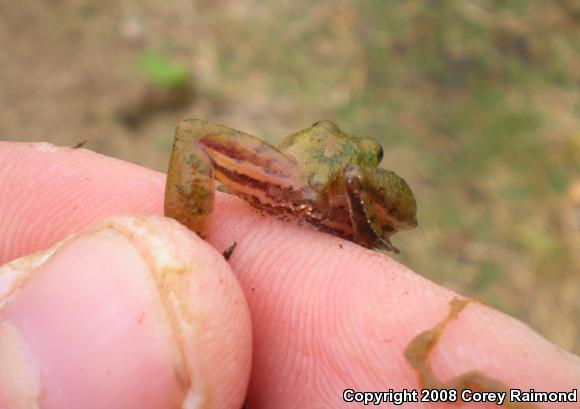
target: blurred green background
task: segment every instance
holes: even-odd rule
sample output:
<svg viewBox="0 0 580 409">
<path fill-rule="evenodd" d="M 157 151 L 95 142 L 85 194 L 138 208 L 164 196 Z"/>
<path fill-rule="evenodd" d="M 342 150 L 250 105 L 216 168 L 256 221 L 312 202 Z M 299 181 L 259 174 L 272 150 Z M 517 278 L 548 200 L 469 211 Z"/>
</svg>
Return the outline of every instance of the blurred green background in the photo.
<svg viewBox="0 0 580 409">
<path fill-rule="evenodd" d="M 193 0 L 152 1 L 68 0 L 15 2 L 0 0 L 0 139 L 41 140 L 70 146 L 87 139 L 87 148 L 164 171 L 175 125 L 181 118 L 196 117 L 223 123 L 273 141 L 323 118 L 331 119 L 352 134 L 377 137 L 385 147 L 384 166 L 403 176 L 415 190 L 419 207 L 419 229 L 395 236 L 394 243 L 403 251 L 398 259 L 431 280 L 469 296 L 476 297 L 521 320 L 565 348 L 580 354 L 580 2 L 572 0 L 548 1 L 533 0 L 409 1 L 401 0 L 319 1 Z"/>
</svg>

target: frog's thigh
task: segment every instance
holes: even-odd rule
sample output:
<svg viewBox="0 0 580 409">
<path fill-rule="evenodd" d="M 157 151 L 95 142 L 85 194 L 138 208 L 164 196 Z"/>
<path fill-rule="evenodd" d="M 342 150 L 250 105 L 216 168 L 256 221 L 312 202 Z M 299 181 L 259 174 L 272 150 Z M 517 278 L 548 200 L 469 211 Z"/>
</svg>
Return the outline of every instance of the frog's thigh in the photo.
<svg viewBox="0 0 580 409">
<path fill-rule="evenodd" d="M 299 176 L 298 168 L 295 161 L 271 145 L 254 136 L 229 128 L 223 127 L 224 131 L 203 137 L 200 142 L 207 150 L 214 164 L 217 178 L 221 180 L 220 176 L 233 181 L 239 181 L 243 179 L 246 184 L 253 181 L 258 183 L 265 182 L 286 186 L 294 184 Z"/>
<path fill-rule="evenodd" d="M 207 219 L 213 208 L 214 198 L 214 190 L 213 173 L 211 161 L 205 149 L 199 142 L 199 136 L 202 129 L 189 121 L 183 121 L 177 127 L 167 175 L 164 210 L 165 215 L 175 219 L 203 237 L 207 237 Z"/>
<path fill-rule="evenodd" d="M 258 192 L 264 193 L 269 192 L 273 195 L 283 194 L 297 186 L 304 185 L 300 171 L 294 159 L 281 152 L 275 147 L 256 137 L 240 131 L 221 125 L 198 120 L 185 121 L 180 125 L 182 129 L 191 129 L 198 143 L 204 147 L 210 158 L 213 166 L 216 178 L 231 192 L 242 195 L 250 195 L 255 197 Z"/>
<path fill-rule="evenodd" d="M 213 179 L 214 175 L 226 186 L 228 191 L 244 196 L 258 198 L 262 202 L 267 193 L 276 196 L 284 194 L 303 184 L 296 162 L 272 146 L 256 137 L 225 126 L 198 119 L 189 119 L 182 122 L 177 126 L 167 179 L 165 202 L 165 215 L 176 219 L 202 236 L 206 236 L 207 217 L 212 211 L 214 200 L 214 188 Z"/>
</svg>

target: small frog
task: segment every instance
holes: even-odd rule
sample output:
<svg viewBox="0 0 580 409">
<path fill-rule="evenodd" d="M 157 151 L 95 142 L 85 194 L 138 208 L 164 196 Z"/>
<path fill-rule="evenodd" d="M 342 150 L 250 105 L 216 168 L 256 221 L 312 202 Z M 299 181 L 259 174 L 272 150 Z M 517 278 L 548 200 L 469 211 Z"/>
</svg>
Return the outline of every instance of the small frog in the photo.
<svg viewBox="0 0 580 409">
<path fill-rule="evenodd" d="M 284 138 L 276 148 L 254 136 L 225 126 L 191 118 L 178 124 L 168 171 L 165 196 L 165 215 L 174 218 L 205 238 L 207 234 L 207 221 L 214 204 L 214 178 L 220 182 L 224 191 L 234 194 L 244 200 L 252 209 L 282 220 L 313 226 L 321 230 L 352 241 L 368 248 L 398 252 L 388 238 L 398 231 L 411 229 L 417 226 L 415 198 L 407 183 L 393 172 L 377 167 L 383 158 L 383 148 L 374 139 L 355 137 L 345 133 L 333 122 L 324 120 Z"/>
</svg>

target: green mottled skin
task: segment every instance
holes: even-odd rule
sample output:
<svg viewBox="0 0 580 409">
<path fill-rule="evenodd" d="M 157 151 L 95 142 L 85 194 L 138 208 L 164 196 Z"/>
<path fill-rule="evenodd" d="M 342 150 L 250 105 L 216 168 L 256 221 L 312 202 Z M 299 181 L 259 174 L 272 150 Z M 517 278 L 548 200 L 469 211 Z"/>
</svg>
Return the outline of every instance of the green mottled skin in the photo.
<svg viewBox="0 0 580 409">
<path fill-rule="evenodd" d="M 165 204 L 165 214 L 176 219 L 203 236 L 207 234 L 206 223 L 213 206 L 213 178 L 218 179 L 225 190 L 242 198 L 255 210 L 281 219 L 309 225 L 355 242 L 366 247 L 396 251 L 388 238 L 398 231 L 412 229 L 417 225 L 415 198 L 407 183 L 393 172 L 378 167 L 382 157 L 382 148 L 374 139 L 354 137 L 343 132 L 331 121 L 319 121 L 312 126 L 286 137 L 276 148 L 251 135 L 220 125 L 200 120 L 187 120 L 178 124 L 168 173 Z"/>
<path fill-rule="evenodd" d="M 302 172 L 306 175 L 309 183 L 313 186 L 325 186 L 337 171 L 350 164 L 354 164 L 374 168 L 378 166 L 379 162 L 380 145 L 372 139 L 356 138 L 343 133 L 336 125 L 329 121 L 319 121 L 318 125 L 302 130 L 283 139 L 277 148 L 288 153 L 297 159 Z"/>
</svg>

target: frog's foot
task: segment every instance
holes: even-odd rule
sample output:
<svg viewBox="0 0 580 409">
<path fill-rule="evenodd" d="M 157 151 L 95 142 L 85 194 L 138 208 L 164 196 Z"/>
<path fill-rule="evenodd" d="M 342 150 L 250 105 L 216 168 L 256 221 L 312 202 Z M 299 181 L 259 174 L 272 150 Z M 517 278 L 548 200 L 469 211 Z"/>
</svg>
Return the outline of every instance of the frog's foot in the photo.
<svg viewBox="0 0 580 409">
<path fill-rule="evenodd" d="M 207 237 L 207 219 L 213 209 L 214 197 L 214 188 L 213 169 L 210 158 L 206 151 L 198 142 L 199 129 L 186 122 L 182 122 L 177 126 L 168 170 L 165 193 L 164 210 L 165 216 L 173 218 L 194 231 L 203 238 Z"/>
<path fill-rule="evenodd" d="M 345 168 L 344 173 L 344 181 L 348 199 L 350 215 L 355 241 L 368 248 L 391 251 L 398 255 L 399 250 L 393 246 L 388 236 L 395 232 L 385 232 L 379 223 L 371 198 L 372 186 L 373 179 L 365 178 L 365 172 L 359 167 L 351 165 Z M 369 187 L 369 181 L 372 183 Z"/>
<path fill-rule="evenodd" d="M 374 244 L 374 248 L 378 250 L 383 250 L 390 251 L 396 254 L 400 254 L 400 250 L 394 246 L 388 237 L 378 237 L 376 242 Z"/>
</svg>

